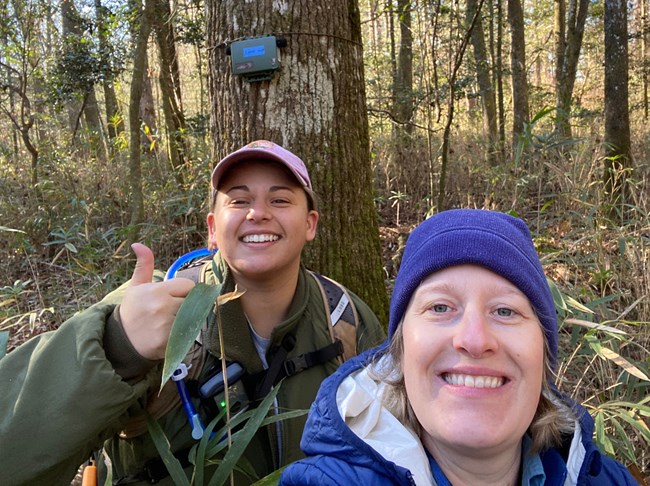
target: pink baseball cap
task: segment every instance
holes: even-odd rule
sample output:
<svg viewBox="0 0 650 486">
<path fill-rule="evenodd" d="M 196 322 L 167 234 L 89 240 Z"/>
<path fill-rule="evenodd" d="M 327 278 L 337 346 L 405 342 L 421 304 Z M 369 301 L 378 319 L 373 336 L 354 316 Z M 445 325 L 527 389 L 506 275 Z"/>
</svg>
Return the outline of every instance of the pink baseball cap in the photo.
<svg viewBox="0 0 650 486">
<path fill-rule="evenodd" d="M 272 142 L 264 140 L 259 140 L 252 142 L 232 153 L 228 155 L 219 162 L 213 171 L 211 179 L 212 183 L 212 195 L 213 201 L 219 186 L 220 182 L 223 176 L 236 164 L 244 161 L 253 160 L 269 160 L 277 162 L 281 164 L 290 170 L 300 184 L 305 190 L 312 205 L 315 209 L 315 200 L 309 175 L 306 167 L 303 161 L 293 153 Z"/>
</svg>

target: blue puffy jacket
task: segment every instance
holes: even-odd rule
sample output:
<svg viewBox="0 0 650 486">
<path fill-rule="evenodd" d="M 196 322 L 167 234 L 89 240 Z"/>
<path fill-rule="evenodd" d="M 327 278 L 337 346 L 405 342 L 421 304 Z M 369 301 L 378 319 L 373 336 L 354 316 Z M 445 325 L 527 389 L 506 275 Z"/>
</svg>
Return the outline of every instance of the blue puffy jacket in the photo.
<svg viewBox="0 0 650 486">
<path fill-rule="evenodd" d="M 376 349 L 348 361 L 335 373 L 323 382 L 310 412 L 301 443 L 301 448 L 308 457 L 290 465 L 283 473 L 280 482 L 280 486 L 305 485 L 414 485 L 435 484 L 426 453 L 420 441 L 411 430 L 405 427 L 383 407 L 377 397 L 382 385 L 368 376 L 368 368 Z M 559 466 L 546 471 L 546 485 L 639 485 L 622 464 L 602 454 L 592 440 L 594 424 L 592 419 L 584 408 L 576 406 L 580 416 L 575 435 L 566 445 L 570 450 L 566 465 L 559 459 Z M 558 451 L 551 451 L 550 456 L 561 457 Z"/>
</svg>

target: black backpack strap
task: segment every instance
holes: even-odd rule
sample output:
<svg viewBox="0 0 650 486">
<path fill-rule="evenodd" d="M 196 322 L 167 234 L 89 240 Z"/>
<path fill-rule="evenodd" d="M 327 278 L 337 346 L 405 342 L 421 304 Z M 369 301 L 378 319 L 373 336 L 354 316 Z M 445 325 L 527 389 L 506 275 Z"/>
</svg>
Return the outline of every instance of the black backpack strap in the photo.
<svg viewBox="0 0 650 486">
<path fill-rule="evenodd" d="M 294 348 L 296 341 L 295 336 L 288 334 L 283 337 L 281 346 L 277 350 L 271 359 L 267 370 L 261 383 L 256 387 L 254 400 L 258 398 L 263 398 L 270 392 L 271 388 L 283 378 L 282 373 L 287 355 Z"/>
</svg>

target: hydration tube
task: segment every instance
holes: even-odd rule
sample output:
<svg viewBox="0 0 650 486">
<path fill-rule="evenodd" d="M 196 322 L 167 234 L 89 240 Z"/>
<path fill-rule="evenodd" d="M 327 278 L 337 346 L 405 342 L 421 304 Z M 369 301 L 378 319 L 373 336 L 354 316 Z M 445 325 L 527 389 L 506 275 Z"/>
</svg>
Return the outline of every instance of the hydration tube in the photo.
<svg viewBox="0 0 650 486">
<path fill-rule="evenodd" d="M 188 375 L 188 371 L 189 367 L 181 362 L 172 375 L 171 379 L 176 383 L 177 389 L 186 415 L 192 430 L 192 438 L 199 441 L 203 435 L 205 429 L 201 422 L 199 414 L 197 413 L 189 396 L 184 378 Z"/>
<path fill-rule="evenodd" d="M 167 280 L 175 277 L 177 272 L 185 265 L 196 259 L 210 255 L 213 255 L 218 250 L 211 250 L 207 248 L 199 248 L 201 249 L 194 250 L 181 256 L 175 261 L 172 264 L 167 271 L 163 280 Z"/>
<path fill-rule="evenodd" d="M 171 378 L 176 384 L 183 408 L 192 431 L 192 438 L 199 441 L 203 435 L 205 429 L 195 408 L 190 398 L 185 382 L 185 378 L 188 374 L 189 367 L 182 361 L 173 373 Z M 211 250 L 207 248 L 202 248 L 185 254 L 178 258 L 169 268 L 164 277 L 164 281 L 174 278 L 179 270 L 191 262 L 199 258 L 214 254 L 217 250 Z"/>
</svg>

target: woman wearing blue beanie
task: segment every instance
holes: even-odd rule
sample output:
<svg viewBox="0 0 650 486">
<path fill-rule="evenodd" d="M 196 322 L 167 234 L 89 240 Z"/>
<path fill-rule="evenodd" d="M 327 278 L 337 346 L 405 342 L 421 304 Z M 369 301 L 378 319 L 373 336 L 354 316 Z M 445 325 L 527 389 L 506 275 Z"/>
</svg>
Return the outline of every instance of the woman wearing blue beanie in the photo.
<svg viewBox="0 0 650 486">
<path fill-rule="evenodd" d="M 308 457 L 289 466 L 282 474 L 281 485 L 395 484 L 400 485 L 638 485 L 623 465 L 599 452 L 592 440 L 594 422 L 583 407 L 559 393 L 553 384 L 558 344 L 558 328 L 553 298 L 525 222 L 506 214 L 487 210 L 452 210 L 439 213 L 419 225 L 409 236 L 391 299 L 389 337 L 384 345 L 349 361 L 323 383 L 311 409 L 300 446 Z"/>
</svg>

